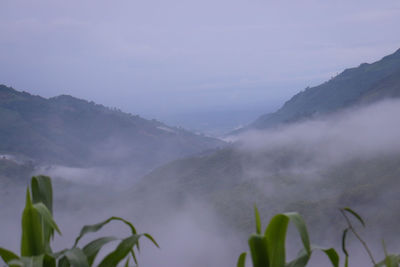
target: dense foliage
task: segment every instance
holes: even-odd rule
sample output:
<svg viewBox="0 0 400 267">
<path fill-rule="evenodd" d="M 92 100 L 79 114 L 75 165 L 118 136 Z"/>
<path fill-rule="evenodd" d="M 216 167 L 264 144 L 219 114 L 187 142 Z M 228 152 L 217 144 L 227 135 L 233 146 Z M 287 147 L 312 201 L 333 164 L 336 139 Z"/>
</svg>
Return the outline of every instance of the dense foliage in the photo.
<svg viewBox="0 0 400 267">
<path fill-rule="evenodd" d="M 318 246 L 311 245 L 306 225 L 303 219 L 299 214 L 294 212 L 290 213 L 276 214 L 270 221 L 263 235 L 261 228 L 261 221 L 258 209 L 255 206 L 255 211 L 256 233 L 251 235 L 248 241 L 253 267 L 306 267 L 312 255 L 313 250 L 320 250 L 327 255 L 331 264 L 335 267 L 339 267 L 340 259 L 337 251 L 333 248 L 322 248 Z M 357 219 L 365 227 L 365 222 L 358 213 L 349 208 L 344 208 L 340 210 L 346 220 L 348 227 L 344 229 L 342 239 L 342 250 L 345 255 L 344 267 L 349 267 L 348 260 L 350 255 L 346 247 L 346 239 L 348 232 L 352 232 L 364 247 L 368 254 L 374 267 L 398 267 L 400 263 L 400 255 L 388 254 L 383 241 L 383 246 L 385 254 L 385 258 L 380 262 L 376 262 L 368 246 L 355 229 L 348 215 L 350 215 Z M 303 247 L 299 252 L 297 257 L 290 262 L 286 262 L 286 237 L 289 221 L 294 224 L 300 235 Z M 248 254 L 245 252 L 240 255 L 237 263 L 237 267 L 245 267 L 246 255 Z"/>
<path fill-rule="evenodd" d="M 117 266 L 120 262 L 125 261 L 125 266 L 128 266 L 131 259 L 137 264 L 135 249 L 139 250 L 139 240 L 142 236 L 147 238 L 158 247 L 158 245 L 151 235 L 146 233 L 142 234 L 138 234 L 132 223 L 122 218 L 116 217 L 111 217 L 106 220 L 96 224 L 84 226 L 72 247 L 54 253 L 51 247 L 51 242 L 55 232 L 62 234 L 53 218 L 53 197 L 52 186 L 50 178 L 46 176 L 38 176 L 32 178 L 30 188 L 27 189 L 25 207 L 22 216 L 22 227 L 21 248 L 20 257 L 15 253 L 4 248 L 0 247 L 0 256 L 6 264 L 12 267 L 53 267 L 57 266 L 66 267 L 86 267 L 93 266 L 96 261 L 96 257 L 103 246 L 114 241 L 120 241 L 116 248 L 99 261 L 98 266 L 104 267 Z M 81 238 L 87 234 L 99 231 L 104 226 L 113 221 L 118 221 L 123 223 L 130 229 L 131 235 L 122 239 L 110 236 L 98 238 L 90 242 L 83 246 L 78 245 Z"/>
</svg>

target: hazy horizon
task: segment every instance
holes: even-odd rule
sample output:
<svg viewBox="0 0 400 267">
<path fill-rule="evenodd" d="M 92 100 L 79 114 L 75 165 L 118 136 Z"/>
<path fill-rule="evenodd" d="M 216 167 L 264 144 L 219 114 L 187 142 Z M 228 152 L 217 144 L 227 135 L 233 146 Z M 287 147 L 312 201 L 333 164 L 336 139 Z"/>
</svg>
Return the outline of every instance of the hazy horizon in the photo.
<svg viewBox="0 0 400 267">
<path fill-rule="evenodd" d="M 334 2 L 303 1 L 299 3 L 278 3 L 270 1 L 209 1 L 198 3 L 175 0 L 166 2 L 158 1 L 142 2 L 122 1 L 117 4 L 104 2 L 90 1 L 83 3 L 79 1 L 57 2 L 45 0 L 33 3 L 26 1 L 3 1 L 0 6 L 0 83 L 46 97 L 68 94 L 148 118 L 153 118 L 175 125 L 193 129 L 193 116 L 198 122 L 199 130 L 214 130 L 225 122 L 227 114 L 236 120 L 232 124 L 221 126 L 221 130 L 248 123 L 264 113 L 273 111 L 294 94 L 308 86 L 317 85 L 347 68 L 357 66 L 361 63 L 376 61 L 400 48 L 400 39 L 397 28 L 400 22 L 400 2 L 394 0 L 382 2 L 370 1 Z M 207 126 L 201 114 L 215 114 L 215 123 Z"/>
</svg>

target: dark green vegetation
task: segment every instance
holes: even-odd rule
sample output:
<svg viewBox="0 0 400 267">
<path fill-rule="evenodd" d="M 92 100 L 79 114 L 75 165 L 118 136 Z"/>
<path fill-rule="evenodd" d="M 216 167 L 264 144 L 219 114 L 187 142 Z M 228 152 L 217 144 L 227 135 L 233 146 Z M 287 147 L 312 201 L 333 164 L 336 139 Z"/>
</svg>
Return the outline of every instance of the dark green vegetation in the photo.
<svg viewBox="0 0 400 267">
<path fill-rule="evenodd" d="M 52 267 L 59 266 L 66 267 L 70 266 L 75 267 L 86 267 L 93 266 L 96 260 L 96 257 L 103 246 L 114 241 L 120 240 L 118 246 L 101 260 L 99 261 L 98 266 L 103 267 L 117 266 L 120 262 L 125 261 L 125 266 L 129 266 L 129 261 L 132 260 L 137 264 L 135 249 L 139 250 L 139 240 L 142 236 L 147 238 L 158 247 L 158 245 L 151 235 L 147 234 L 138 234 L 134 226 L 130 222 L 118 217 L 112 217 L 100 223 L 91 225 L 85 225 L 76 239 L 74 245 L 70 248 L 62 250 L 58 252 L 52 252 L 51 243 L 55 232 L 61 235 L 61 231 L 53 219 L 53 194 L 51 181 L 49 177 L 43 176 L 32 177 L 30 188 L 27 189 L 25 207 L 22 216 L 22 235 L 20 248 L 21 252 L 20 256 L 13 252 L 0 247 L 0 255 L 4 262 L 11 267 Z M 110 236 L 97 238 L 82 247 L 78 246 L 80 240 L 87 234 L 99 231 L 104 226 L 113 221 L 118 221 L 124 224 L 130 229 L 131 235 L 122 239 Z"/>
<path fill-rule="evenodd" d="M 375 102 L 387 98 L 400 97 L 400 49 L 393 54 L 385 57 L 379 61 L 371 64 L 365 63 L 355 68 L 347 69 L 332 79 L 318 86 L 307 88 L 294 96 L 288 101 L 277 111 L 273 113 L 264 115 L 260 117 L 247 128 L 240 130 L 255 129 L 263 129 L 279 125 L 285 123 L 289 123 L 325 114 L 331 113 L 350 106 Z"/>
<path fill-rule="evenodd" d="M 223 142 L 216 139 L 199 136 L 179 128 L 171 127 L 154 120 L 148 120 L 97 104 L 65 95 L 47 99 L 24 92 L 20 92 L 0 84 L 0 141 L 0 154 L 9 154 L 31 158 L 38 163 L 55 164 L 86 167 L 91 166 L 118 166 L 129 165 L 132 169 L 137 168 L 140 174 L 156 166 L 174 159 L 222 146 Z"/>
<path fill-rule="evenodd" d="M 326 249 L 311 244 L 306 225 L 303 219 L 299 214 L 295 212 L 279 214 L 275 215 L 270 221 L 264 233 L 261 232 L 261 219 L 257 208 L 255 208 L 256 233 L 251 235 L 248 241 L 253 267 L 303 267 L 307 266 L 313 251 L 318 250 L 324 252 L 334 267 L 339 267 L 340 263 L 339 253 L 333 248 Z M 349 216 L 350 215 L 357 220 L 365 227 L 365 223 L 361 216 L 353 210 L 349 208 L 344 208 L 340 210 L 347 223 L 347 227 L 344 229 L 342 239 L 342 250 L 345 257 L 344 266 L 348 267 L 350 254 L 347 248 L 347 236 L 350 231 L 357 238 L 366 251 L 374 267 L 386 266 L 387 267 L 398 267 L 400 263 L 400 255 L 388 254 L 383 240 L 384 259 L 380 262 L 376 262 L 369 247 L 356 230 L 353 225 Z M 295 259 L 291 260 L 290 262 L 286 262 L 286 238 L 289 221 L 294 224 L 300 236 L 302 247 Z M 237 267 L 245 267 L 245 262 L 247 254 L 245 251 L 238 257 Z"/>
<path fill-rule="evenodd" d="M 255 210 L 256 233 L 251 235 L 248 241 L 253 267 L 305 267 L 311 257 L 313 250 L 317 249 L 323 251 L 328 257 L 334 267 L 339 267 L 339 257 L 335 249 L 331 248 L 327 249 L 323 249 L 315 246 L 311 246 L 306 225 L 303 219 L 299 214 L 294 212 L 275 215 L 271 220 L 264 233 L 262 235 L 262 229 L 260 216 L 256 207 Z M 296 227 L 300 235 L 303 247 L 299 252 L 297 257 L 293 260 L 287 263 L 286 260 L 286 238 L 289 222 L 292 222 Z M 243 253 L 239 256 L 237 267 L 245 267 L 245 260 L 247 253 Z"/>
</svg>

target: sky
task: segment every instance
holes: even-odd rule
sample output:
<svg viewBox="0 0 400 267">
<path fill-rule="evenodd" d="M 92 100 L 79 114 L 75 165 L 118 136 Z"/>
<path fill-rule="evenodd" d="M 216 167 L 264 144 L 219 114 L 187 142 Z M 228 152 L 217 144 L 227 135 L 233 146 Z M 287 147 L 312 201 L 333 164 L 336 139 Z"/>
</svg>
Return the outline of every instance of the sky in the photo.
<svg viewBox="0 0 400 267">
<path fill-rule="evenodd" d="M 329 1 L 207 0 L 198 1 L 184 0 L 77 1 L 41 0 L 34 1 L 2 0 L 0 4 L 0 83 L 22 90 L 47 97 L 68 94 L 120 109 L 127 112 L 184 126 L 203 123 L 213 116 L 215 126 L 230 117 L 237 123 L 249 122 L 264 113 L 273 111 L 294 94 L 308 86 L 316 85 L 330 78 L 346 68 L 357 66 L 361 63 L 376 61 L 400 48 L 400 0 Z"/>
</svg>

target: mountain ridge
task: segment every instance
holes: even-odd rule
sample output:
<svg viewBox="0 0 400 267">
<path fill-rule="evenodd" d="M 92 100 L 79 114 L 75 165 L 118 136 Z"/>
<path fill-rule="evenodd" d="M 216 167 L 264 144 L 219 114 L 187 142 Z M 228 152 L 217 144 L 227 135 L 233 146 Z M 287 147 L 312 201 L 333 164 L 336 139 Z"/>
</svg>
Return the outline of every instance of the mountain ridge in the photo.
<svg viewBox="0 0 400 267">
<path fill-rule="evenodd" d="M 172 127 L 156 120 L 147 120 L 137 115 L 130 114 L 85 100 L 66 95 L 48 98 L 32 95 L 26 92 L 21 92 L 4 85 L 0 85 L 0 136 L 3 141 L 0 145 L 0 152 L 27 156 L 41 163 L 77 166 L 88 166 L 110 164 L 120 164 L 119 161 L 128 162 L 138 162 L 133 165 L 141 165 L 148 170 L 168 161 L 193 154 L 223 146 L 224 142 L 217 139 L 197 135 L 181 128 Z"/>
<path fill-rule="evenodd" d="M 296 94 L 287 101 L 275 112 L 262 115 L 248 126 L 233 132 L 232 135 L 251 129 L 264 129 L 309 118 L 323 114 L 328 114 L 350 106 L 356 104 L 366 103 L 362 99 L 368 97 L 369 92 L 374 91 L 376 96 L 380 93 L 376 92 L 387 79 L 391 78 L 395 84 L 400 84 L 400 48 L 392 54 L 385 56 L 381 60 L 371 63 L 363 63 L 356 67 L 346 69 L 336 76 L 321 84 L 313 87 L 308 87 L 304 90 Z M 388 94 L 388 97 L 396 97 L 400 96 L 397 86 L 392 93 Z M 381 97 L 376 98 L 372 97 L 369 101 L 379 101 L 385 96 L 382 93 Z"/>
</svg>

